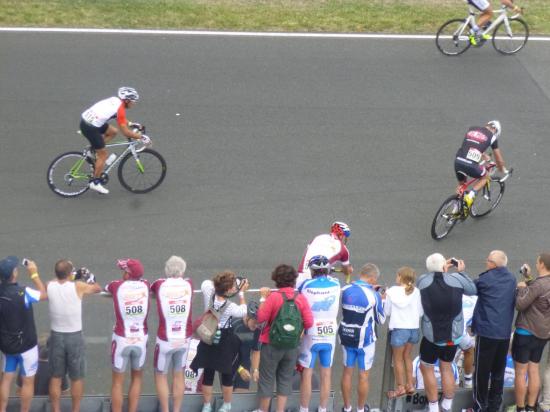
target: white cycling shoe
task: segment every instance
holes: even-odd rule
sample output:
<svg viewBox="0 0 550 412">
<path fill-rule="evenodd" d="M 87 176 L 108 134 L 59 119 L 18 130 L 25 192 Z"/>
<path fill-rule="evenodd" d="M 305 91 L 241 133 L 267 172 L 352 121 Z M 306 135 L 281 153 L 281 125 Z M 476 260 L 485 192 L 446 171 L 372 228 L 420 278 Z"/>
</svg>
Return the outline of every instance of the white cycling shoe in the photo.
<svg viewBox="0 0 550 412">
<path fill-rule="evenodd" d="M 109 192 L 110 191 L 106 188 L 100 183 L 91 182 L 90 181 L 89 186 L 90 189 L 102 194 L 108 194 Z"/>
</svg>

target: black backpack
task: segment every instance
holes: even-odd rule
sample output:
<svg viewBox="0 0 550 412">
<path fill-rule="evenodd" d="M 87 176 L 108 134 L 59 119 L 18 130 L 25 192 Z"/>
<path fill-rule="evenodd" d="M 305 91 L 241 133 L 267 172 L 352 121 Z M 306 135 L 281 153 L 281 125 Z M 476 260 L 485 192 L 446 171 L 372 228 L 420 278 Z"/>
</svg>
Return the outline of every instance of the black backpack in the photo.
<svg viewBox="0 0 550 412">
<path fill-rule="evenodd" d="M 34 320 L 32 307 L 27 308 L 25 305 L 25 289 L 15 284 L 9 284 L 0 286 L 0 350 L 5 354 L 9 354 L 13 355 L 25 352 L 37 344 L 36 331 L 34 325 Z"/>
</svg>

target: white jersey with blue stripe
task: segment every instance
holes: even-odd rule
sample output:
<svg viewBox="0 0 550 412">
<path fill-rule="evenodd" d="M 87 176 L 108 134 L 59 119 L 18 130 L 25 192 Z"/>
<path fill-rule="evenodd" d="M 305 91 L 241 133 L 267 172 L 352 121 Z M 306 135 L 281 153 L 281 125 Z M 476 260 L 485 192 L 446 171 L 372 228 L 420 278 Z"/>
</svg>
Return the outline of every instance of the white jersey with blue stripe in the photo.
<svg viewBox="0 0 550 412">
<path fill-rule="evenodd" d="M 339 308 L 339 303 L 341 288 L 338 280 L 330 276 L 319 276 L 306 280 L 299 286 L 299 292 L 307 299 L 313 315 L 314 323 L 312 327 L 306 330 L 306 335 L 311 337 L 313 343 L 326 342 L 333 342 L 335 338 L 337 329 L 337 319 Z"/>
<path fill-rule="evenodd" d="M 342 346 L 358 348 L 367 346 L 376 341 L 376 336 L 374 323 L 383 324 L 385 321 L 385 316 L 382 299 L 379 293 L 375 291 L 370 283 L 359 280 L 343 287 L 342 292 L 342 318 L 339 329 L 339 335 Z"/>
</svg>

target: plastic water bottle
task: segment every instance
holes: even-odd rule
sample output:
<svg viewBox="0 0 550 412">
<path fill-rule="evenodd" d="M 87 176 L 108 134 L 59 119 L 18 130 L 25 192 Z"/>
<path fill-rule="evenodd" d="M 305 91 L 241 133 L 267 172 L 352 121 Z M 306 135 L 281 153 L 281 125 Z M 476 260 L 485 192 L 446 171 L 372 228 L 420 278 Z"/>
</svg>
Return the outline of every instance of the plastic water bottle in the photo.
<svg viewBox="0 0 550 412">
<path fill-rule="evenodd" d="M 221 330 L 219 329 L 217 329 L 213 337 L 212 342 L 213 345 L 218 345 L 221 339 Z"/>
<path fill-rule="evenodd" d="M 106 166 L 110 166 L 115 160 L 117 158 L 116 154 L 113 153 L 106 159 L 105 164 Z"/>
</svg>

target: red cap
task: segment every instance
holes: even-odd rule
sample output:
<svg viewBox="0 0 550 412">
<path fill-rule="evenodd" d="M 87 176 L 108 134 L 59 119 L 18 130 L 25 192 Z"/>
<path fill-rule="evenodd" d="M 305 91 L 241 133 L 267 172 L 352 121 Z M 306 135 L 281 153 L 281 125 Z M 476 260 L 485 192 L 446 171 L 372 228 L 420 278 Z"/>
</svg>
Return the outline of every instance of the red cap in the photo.
<svg viewBox="0 0 550 412">
<path fill-rule="evenodd" d="M 129 277 L 133 279 L 139 279 L 143 276 L 144 270 L 142 265 L 140 261 L 136 259 L 126 258 L 117 260 L 117 266 L 122 270 L 128 273 Z"/>
</svg>

